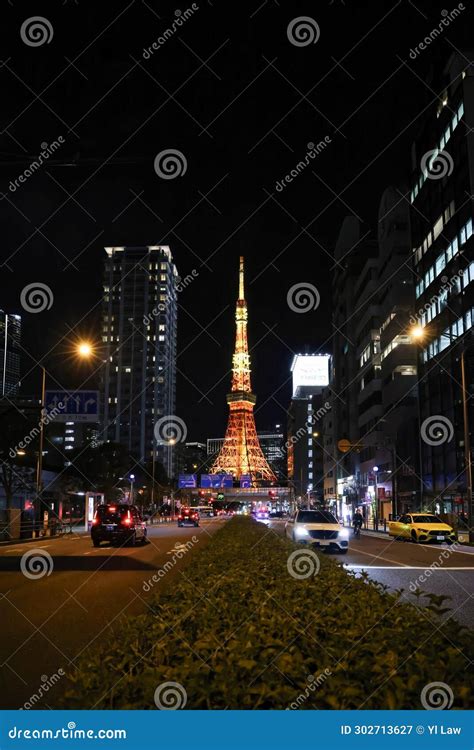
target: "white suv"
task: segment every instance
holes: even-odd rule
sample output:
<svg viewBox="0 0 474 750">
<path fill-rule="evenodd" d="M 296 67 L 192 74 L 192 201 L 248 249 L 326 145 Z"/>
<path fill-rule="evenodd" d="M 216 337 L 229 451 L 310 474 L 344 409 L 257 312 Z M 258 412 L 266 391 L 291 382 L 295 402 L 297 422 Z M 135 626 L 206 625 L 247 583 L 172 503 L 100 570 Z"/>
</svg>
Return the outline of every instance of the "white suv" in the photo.
<svg viewBox="0 0 474 750">
<path fill-rule="evenodd" d="M 343 528 L 339 523 L 333 514 L 326 510 L 299 510 L 285 523 L 285 531 L 287 536 L 295 542 L 309 544 L 326 547 L 337 551 L 343 554 L 347 553 L 348 549 L 349 530 Z"/>
</svg>

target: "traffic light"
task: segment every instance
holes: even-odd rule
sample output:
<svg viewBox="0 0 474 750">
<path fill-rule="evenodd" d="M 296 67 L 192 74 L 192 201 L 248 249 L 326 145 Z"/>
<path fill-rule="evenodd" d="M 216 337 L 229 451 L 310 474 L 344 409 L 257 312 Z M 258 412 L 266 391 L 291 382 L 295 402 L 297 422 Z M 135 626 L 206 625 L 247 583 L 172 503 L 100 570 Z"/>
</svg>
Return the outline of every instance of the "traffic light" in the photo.
<svg viewBox="0 0 474 750">
<path fill-rule="evenodd" d="M 224 493 L 218 493 L 217 495 L 217 499 L 218 501 L 222 501 L 226 498 L 225 497 Z"/>
</svg>

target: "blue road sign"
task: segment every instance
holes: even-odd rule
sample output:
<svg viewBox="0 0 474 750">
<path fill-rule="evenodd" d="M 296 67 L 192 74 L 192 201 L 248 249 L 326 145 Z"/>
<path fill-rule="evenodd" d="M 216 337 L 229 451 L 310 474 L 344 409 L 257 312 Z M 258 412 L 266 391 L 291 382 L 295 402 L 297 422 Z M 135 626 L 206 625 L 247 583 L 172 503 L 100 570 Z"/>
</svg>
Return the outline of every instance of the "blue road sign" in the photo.
<svg viewBox="0 0 474 750">
<path fill-rule="evenodd" d="M 216 489 L 233 487 L 233 479 L 232 475 L 228 474 L 202 474 L 201 477 L 201 488 L 206 489 Z"/>
<path fill-rule="evenodd" d="M 48 414 L 54 414 L 53 421 L 95 422 L 99 422 L 99 392 L 95 390 L 80 390 L 68 392 L 66 391 L 54 391 L 48 390 L 45 394 L 45 408 Z"/>
<path fill-rule="evenodd" d="M 252 485 L 251 479 L 251 475 L 247 474 L 243 475 L 241 475 L 240 480 L 240 487 L 243 488 L 250 488 Z"/>
<path fill-rule="evenodd" d="M 178 481 L 178 488 L 197 488 L 197 474 L 184 474 L 179 476 Z"/>
</svg>

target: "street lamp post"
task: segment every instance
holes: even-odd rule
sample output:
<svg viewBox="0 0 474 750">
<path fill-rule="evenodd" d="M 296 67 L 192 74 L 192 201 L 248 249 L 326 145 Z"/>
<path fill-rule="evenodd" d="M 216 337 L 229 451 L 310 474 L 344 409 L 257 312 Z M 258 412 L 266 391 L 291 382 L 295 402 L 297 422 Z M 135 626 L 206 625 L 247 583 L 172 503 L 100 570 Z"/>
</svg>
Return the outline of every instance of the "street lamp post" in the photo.
<svg viewBox="0 0 474 750">
<path fill-rule="evenodd" d="M 464 442 L 465 467 L 466 473 L 467 496 L 468 508 L 468 520 L 469 538 L 470 542 L 474 542 L 473 520 L 474 522 L 473 513 L 472 480 L 472 466 L 469 421 L 468 404 L 466 386 L 465 359 L 465 350 L 463 349 L 461 356 L 461 381 L 463 412 Z"/>
<path fill-rule="evenodd" d="M 379 470 L 378 466 L 373 466 L 374 477 L 374 481 L 375 503 L 375 523 L 377 530 L 379 523 L 379 510 L 378 487 L 378 479 L 377 475 Z"/>
<path fill-rule="evenodd" d="M 135 477 L 134 473 L 129 475 L 130 483 L 130 504 L 133 504 L 134 498 L 134 483 Z"/>
<path fill-rule="evenodd" d="M 36 473 L 36 497 L 34 513 L 34 521 L 35 527 L 41 522 L 41 503 L 42 481 L 43 452 L 44 442 L 44 420 L 46 372 L 45 367 L 41 364 L 42 378 L 40 408 L 40 429 Z"/>
</svg>

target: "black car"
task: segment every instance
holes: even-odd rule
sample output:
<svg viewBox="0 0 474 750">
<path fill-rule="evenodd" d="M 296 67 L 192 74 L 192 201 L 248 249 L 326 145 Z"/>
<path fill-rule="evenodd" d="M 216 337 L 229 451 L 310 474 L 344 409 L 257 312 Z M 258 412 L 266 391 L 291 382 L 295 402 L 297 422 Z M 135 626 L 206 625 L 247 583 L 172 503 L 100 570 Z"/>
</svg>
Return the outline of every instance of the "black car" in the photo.
<svg viewBox="0 0 474 750">
<path fill-rule="evenodd" d="M 199 525 L 199 513 L 192 508 L 182 508 L 178 516 L 178 527 L 182 527 L 188 525 L 198 527 Z"/>
<path fill-rule="evenodd" d="M 102 541 L 107 541 L 113 544 L 129 544 L 134 545 L 137 543 L 145 544 L 146 540 L 147 532 L 146 526 L 137 507 L 133 505 L 125 504 L 105 504 L 98 506 L 92 523 L 91 532 L 91 537 L 94 547 L 99 547 Z"/>
</svg>

